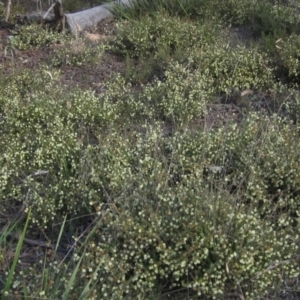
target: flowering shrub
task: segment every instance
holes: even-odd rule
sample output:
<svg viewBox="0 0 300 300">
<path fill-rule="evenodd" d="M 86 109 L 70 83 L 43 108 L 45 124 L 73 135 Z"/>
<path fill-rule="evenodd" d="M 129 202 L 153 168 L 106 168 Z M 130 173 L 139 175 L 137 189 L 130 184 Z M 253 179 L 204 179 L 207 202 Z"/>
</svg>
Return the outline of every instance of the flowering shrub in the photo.
<svg viewBox="0 0 300 300">
<path fill-rule="evenodd" d="M 11 41 L 12 45 L 20 50 L 25 50 L 34 47 L 40 47 L 40 46 L 60 41 L 66 38 L 65 34 L 61 34 L 41 28 L 41 26 L 37 24 L 31 24 L 33 25 L 23 26 L 14 32 L 16 35 Z"/>
<path fill-rule="evenodd" d="M 118 23 L 118 34 L 110 47 L 110 49 L 117 53 L 123 54 L 130 53 L 131 56 L 136 57 L 143 55 L 149 55 L 163 49 L 168 52 L 175 52 L 176 50 L 183 49 L 187 51 L 196 47 L 200 47 L 214 40 L 216 36 L 216 26 L 212 24 L 200 25 L 202 24 L 190 21 L 186 22 L 178 17 L 171 17 L 162 13 L 158 13 L 153 16 L 147 16 L 143 19 L 142 23 L 133 21 L 125 21 Z"/>
<path fill-rule="evenodd" d="M 54 54 L 51 60 L 52 65 L 56 67 L 60 67 L 64 65 L 69 66 L 81 66 L 87 63 L 91 64 L 100 60 L 102 56 L 103 52 L 103 46 L 88 43 L 83 39 L 79 38 L 75 39 L 69 39 L 64 42 L 60 45 L 54 50 Z"/>
<path fill-rule="evenodd" d="M 136 56 L 147 58 L 159 65 L 158 75 L 134 85 L 123 74 L 114 74 L 104 82 L 102 91 L 98 96 L 90 89 L 70 88 L 60 83 L 61 72 L 44 65 L 38 70 L 14 69 L 11 75 L 0 77 L 0 205 L 2 214 L 9 219 L 11 208 L 31 214 L 29 232 L 51 236 L 52 247 L 45 250 L 45 258 L 30 266 L 24 265 L 10 268 L 10 251 L 21 252 L 18 242 L 17 251 L 10 249 L 5 243 L 1 244 L 0 270 L 14 275 L 6 292 L 18 296 L 55 299 L 156 299 L 177 297 L 182 299 L 199 297 L 221 299 L 231 294 L 249 299 L 262 298 L 287 278 L 293 279 L 299 275 L 298 260 L 300 199 L 299 114 L 299 92 L 288 88 L 277 82 L 277 67 L 289 69 L 290 78 L 298 76 L 297 55 L 297 39 L 286 37 L 290 44 L 284 49 L 279 47 L 276 57 L 271 57 L 258 46 L 234 47 L 216 32 L 216 27 L 158 13 L 139 22 L 122 21 L 115 42 L 105 46 L 109 50 L 134 60 Z M 234 94 L 242 98 L 242 89 L 246 89 L 245 102 L 261 97 L 269 104 L 268 100 L 278 100 L 278 114 L 262 111 L 250 111 L 251 105 L 234 119 L 228 114 L 228 121 L 221 127 L 222 119 L 217 113 L 214 118 L 218 121 L 214 127 L 206 126 L 207 118 L 215 104 L 222 106 L 220 98 Z M 65 39 L 67 48 L 58 50 L 51 63 L 57 67 L 62 63 L 79 65 L 100 58 L 104 47 L 89 48 L 79 39 L 75 47 L 72 39 Z M 241 24 L 250 20 L 243 12 L 250 2 L 237 1 L 236 10 L 226 13 L 226 19 Z M 15 249 L 13 230 L 21 224 L 9 222 L 0 236 Z M 63 240 L 67 240 L 67 252 L 62 260 L 58 250 Z M 207 6 L 219 3 L 221 10 L 234 2 L 216 1 L 207 2 Z M 40 38 L 36 46 L 46 41 Z M 33 42 L 23 41 L 25 46 Z"/>
</svg>

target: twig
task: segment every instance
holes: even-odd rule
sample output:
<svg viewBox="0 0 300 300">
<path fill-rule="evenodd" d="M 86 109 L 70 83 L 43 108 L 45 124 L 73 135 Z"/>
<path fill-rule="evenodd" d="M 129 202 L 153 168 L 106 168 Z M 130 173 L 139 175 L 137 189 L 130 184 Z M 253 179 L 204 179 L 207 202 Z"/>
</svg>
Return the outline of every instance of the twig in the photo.
<svg viewBox="0 0 300 300">
<path fill-rule="evenodd" d="M 33 239 L 24 238 L 24 242 L 28 243 L 27 244 L 36 246 L 49 248 L 54 249 L 54 246 L 52 245 L 48 242 L 43 242 L 32 240 Z M 16 234 L 10 233 L 9 234 L 9 235 L 15 237 L 17 239 L 19 239 L 21 234 L 19 233 L 14 233 Z"/>
<path fill-rule="evenodd" d="M 44 20 L 48 15 L 53 8 L 56 4 L 56 3 L 55 1 L 44 15 L 42 18 Z"/>
<path fill-rule="evenodd" d="M 8 0 L 7 3 L 7 5 L 5 13 L 5 20 L 7 23 L 10 15 L 11 5 L 11 0 Z"/>
</svg>

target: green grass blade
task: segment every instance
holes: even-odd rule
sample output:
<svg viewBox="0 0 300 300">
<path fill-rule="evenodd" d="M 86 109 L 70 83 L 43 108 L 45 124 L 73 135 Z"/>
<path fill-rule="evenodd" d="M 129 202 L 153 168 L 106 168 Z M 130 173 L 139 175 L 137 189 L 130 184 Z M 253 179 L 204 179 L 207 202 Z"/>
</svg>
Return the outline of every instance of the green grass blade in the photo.
<svg viewBox="0 0 300 300">
<path fill-rule="evenodd" d="M 9 291 L 10 287 L 11 286 L 14 273 L 16 267 L 20 254 L 23 244 L 25 236 L 30 218 L 31 213 L 31 209 L 30 209 L 28 214 L 26 222 L 22 233 L 19 240 L 14 258 L 12 265 L 10 269 L 8 277 L 5 284 L 4 291 L 5 293 Z"/>
<path fill-rule="evenodd" d="M 81 294 L 80 295 L 78 300 L 82 300 L 86 299 L 87 295 L 88 297 L 88 293 L 90 290 L 90 286 L 94 277 L 98 275 L 97 274 L 100 268 L 101 264 L 101 262 L 96 269 L 86 285 L 83 290 Z"/>
<path fill-rule="evenodd" d="M 78 272 L 79 267 L 84 256 L 84 253 L 83 253 L 74 270 L 68 283 L 65 291 L 62 296 L 62 300 L 68 299 L 67 298 L 69 293 L 71 289 L 74 284 L 76 276 Z"/>
<path fill-rule="evenodd" d="M 61 238 L 63 231 L 65 225 L 66 219 L 67 216 L 65 216 L 61 229 L 59 233 L 58 239 L 56 244 L 55 251 L 56 252 L 58 248 Z"/>
<path fill-rule="evenodd" d="M 3 229 L 0 235 L 0 243 L 6 242 L 5 241 L 6 239 L 9 234 L 11 234 L 19 222 L 21 220 L 19 219 L 20 220 L 16 220 L 10 228 L 10 224 Z"/>
<path fill-rule="evenodd" d="M 23 288 L 24 300 L 29 300 L 29 298 L 28 293 L 26 288 L 26 284 L 23 283 Z"/>
<path fill-rule="evenodd" d="M 81 246 L 78 248 L 78 251 L 82 251 L 80 250 L 86 245 L 89 240 L 93 235 L 97 229 L 98 227 L 99 226 L 94 226 L 90 232 L 89 232 Z"/>
</svg>

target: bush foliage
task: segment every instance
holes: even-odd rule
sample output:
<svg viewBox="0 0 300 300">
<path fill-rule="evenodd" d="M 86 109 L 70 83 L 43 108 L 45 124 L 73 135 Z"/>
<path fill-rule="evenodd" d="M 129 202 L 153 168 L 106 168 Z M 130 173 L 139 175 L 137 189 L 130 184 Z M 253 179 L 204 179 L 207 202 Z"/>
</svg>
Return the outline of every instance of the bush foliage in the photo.
<svg viewBox="0 0 300 300">
<path fill-rule="evenodd" d="M 64 39 L 65 37 L 63 34 L 59 34 L 45 29 L 42 29 L 40 25 L 36 24 L 31 24 L 33 25 L 24 26 L 14 31 L 15 36 L 10 40 L 12 46 L 20 50 L 24 50 L 29 49 L 33 47 L 40 47 L 47 44 L 59 42 L 59 41 Z"/>
<path fill-rule="evenodd" d="M 298 277 L 299 216 L 300 212 L 299 95 L 297 79 L 299 75 L 297 27 L 289 26 L 296 20 L 290 8 L 278 2 L 265 1 L 256 7 L 257 1 L 229 1 L 201 1 L 205 9 L 197 14 L 197 5 L 191 10 L 192 0 L 184 5 L 186 14 L 179 13 L 180 1 L 173 6 L 177 13 L 172 13 L 166 9 L 151 12 L 137 20 L 131 15 L 120 21 L 114 41 L 93 47 L 80 38 L 76 41 L 64 36 L 49 59 L 37 69 L 13 69 L 12 74 L 0 77 L 0 206 L 3 214 L 9 214 L 12 208 L 20 208 L 24 214 L 31 213 L 28 232 L 48 234 L 56 245 L 48 251 L 44 261 L 37 261 L 30 266 L 18 266 L 11 283 L 0 289 L 8 295 L 60 299 L 222 299 L 229 294 L 255 300 L 272 292 L 285 279 Z M 61 83 L 61 67 L 83 66 L 100 60 L 105 51 L 121 56 L 130 68 L 123 73 L 114 73 L 103 82 L 103 91 L 97 95 L 92 89 L 70 88 Z M 271 19 L 265 21 L 249 45 L 239 43 L 235 47 L 221 32 L 229 25 L 248 25 L 270 10 L 278 20 L 284 17 L 286 23 L 276 26 Z M 15 38 L 15 46 L 21 49 L 56 41 L 57 35 L 50 33 L 51 39 L 38 33 L 24 40 L 21 35 Z M 238 99 L 233 106 L 237 111 L 241 100 L 246 103 L 247 111 L 239 110 L 237 119 L 227 111 L 228 120 L 223 125 L 220 114 L 213 115 L 211 107 L 229 107 L 228 101 L 234 97 Z M 20 228 L 22 222 L 8 225 L 0 237 L 0 250 L 8 254 L 9 232 Z M 62 237 L 68 240 L 71 248 L 63 259 L 58 259 L 58 246 Z M 6 275 L 11 268 L 0 253 L 0 272 Z M 211 118 L 218 121 L 215 126 L 208 125 Z M 254 105 L 262 101 L 260 110 Z"/>
</svg>

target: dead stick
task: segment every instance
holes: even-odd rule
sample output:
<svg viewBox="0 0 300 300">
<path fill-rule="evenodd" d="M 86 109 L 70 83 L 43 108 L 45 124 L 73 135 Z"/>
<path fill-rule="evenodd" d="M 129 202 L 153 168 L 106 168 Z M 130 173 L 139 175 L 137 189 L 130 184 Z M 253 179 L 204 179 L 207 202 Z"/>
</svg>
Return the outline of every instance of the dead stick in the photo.
<svg viewBox="0 0 300 300">
<path fill-rule="evenodd" d="M 9 18 L 11 7 L 11 0 L 8 0 L 7 3 L 7 5 L 5 13 L 5 20 L 7 23 Z"/>
<path fill-rule="evenodd" d="M 53 8 L 56 4 L 55 2 L 54 2 L 45 14 L 42 18 L 43 19 L 45 19 Z"/>
</svg>

